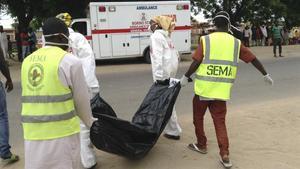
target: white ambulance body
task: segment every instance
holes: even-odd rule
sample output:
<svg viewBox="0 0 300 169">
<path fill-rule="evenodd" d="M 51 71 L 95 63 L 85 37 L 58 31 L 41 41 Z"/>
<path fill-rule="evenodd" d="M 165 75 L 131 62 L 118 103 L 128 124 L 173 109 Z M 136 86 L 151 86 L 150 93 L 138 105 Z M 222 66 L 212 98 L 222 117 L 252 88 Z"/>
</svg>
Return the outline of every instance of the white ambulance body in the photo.
<svg viewBox="0 0 300 169">
<path fill-rule="evenodd" d="M 73 20 L 72 27 L 75 31 L 78 31 L 85 35 L 92 45 L 95 55 L 95 59 L 99 60 L 104 59 L 122 58 L 137 57 L 141 56 L 145 57 L 146 61 L 150 62 L 149 50 L 150 36 L 151 34 L 148 29 L 150 19 L 154 16 L 161 15 L 165 15 L 173 17 L 176 22 L 176 26 L 175 30 L 172 34 L 172 38 L 176 49 L 181 53 L 190 53 L 191 47 L 191 35 L 190 12 L 190 1 L 142 1 L 126 2 L 90 2 L 90 13 L 88 19 L 77 19 Z"/>
</svg>

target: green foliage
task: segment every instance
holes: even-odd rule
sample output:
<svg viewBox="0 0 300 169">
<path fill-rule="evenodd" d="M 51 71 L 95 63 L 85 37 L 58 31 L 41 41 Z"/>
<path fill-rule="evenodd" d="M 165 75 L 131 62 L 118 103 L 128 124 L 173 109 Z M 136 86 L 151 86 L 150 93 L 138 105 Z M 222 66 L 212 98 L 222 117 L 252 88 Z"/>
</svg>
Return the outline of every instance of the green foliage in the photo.
<svg viewBox="0 0 300 169">
<path fill-rule="evenodd" d="M 217 11 L 223 10 L 227 11 L 229 14 L 233 23 L 242 21 L 245 22 L 249 21 L 253 23 L 272 21 L 274 21 L 284 17 L 288 25 L 296 25 L 300 23 L 300 0 L 192 0 L 192 4 L 198 7 L 203 12 L 206 17 L 211 17 L 215 15 Z"/>
<path fill-rule="evenodd" d="M 29 26 L 29 24 L 33 26 L 34 27 L 40 26 L 42 21 L 47 18 L 50 17 L 54 17 L 58 14 L 62 12 L 69 12 L 73 18 L 84 17 L 86 16 L 86 8 L 89 1 L 87 0 L 32 0 L 0 0 L 0 9 L 6 6 L 8 7 L 8 10 L 11 15 L 17 17 L 19 24 L 20 28 L 25 28 Z M 33 23 L 30 22 L 34 19 Z"/>
</svg>

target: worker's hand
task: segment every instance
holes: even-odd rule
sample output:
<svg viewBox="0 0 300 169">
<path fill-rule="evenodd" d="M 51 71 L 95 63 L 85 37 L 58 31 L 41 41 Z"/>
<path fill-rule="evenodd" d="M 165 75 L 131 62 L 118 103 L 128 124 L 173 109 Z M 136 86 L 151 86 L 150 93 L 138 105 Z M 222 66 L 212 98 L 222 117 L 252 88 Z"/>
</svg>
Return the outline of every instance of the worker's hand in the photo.
<svg viewBox="0 0 300 169">
<path fill-rule="evenodd" d="M 274 82 L 273 81 L 270 75 L 271 74 L 268 74 L 264 76 L 264 80 L 267 84 L 272 85 L 273 85 Z"/>
<path fill-rule="evenodd" d="M 181 79 L 180 78 L 180 83 L 181 87 L 183 87 L 187 85 L 189 81 L 188 82 L 189 78 L 184 75 L 183 75 Z"/>
<path fill-rule="evenodd" d="M 11 92 L 9 91 L 13 90 L 13 84 L 11 80 L 7 80 L 5 84 L 5 89 L 6 87 L 7 92 Z"/>
</svg>

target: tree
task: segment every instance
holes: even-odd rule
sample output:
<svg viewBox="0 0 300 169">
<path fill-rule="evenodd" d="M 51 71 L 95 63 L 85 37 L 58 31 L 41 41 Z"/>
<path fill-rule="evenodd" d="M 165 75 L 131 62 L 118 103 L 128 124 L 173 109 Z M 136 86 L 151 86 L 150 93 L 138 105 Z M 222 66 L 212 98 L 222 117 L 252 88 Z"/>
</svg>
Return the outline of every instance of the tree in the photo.
<svg viewBox="0 0 300 169">
<path fill-rule="evenodd" d="M 284 16 L 286 10 L 286 6 L 279 0 L 192 0 L 192 5 L 196 6 L 201 9 L 206 17 L 211 17 L 215 15 L 219 11 L 223 10 L 228 12 L 230 16 L 232 23 L 249 21 L 253 22 L 260 21 L 266 21 L 270 19 L 277 19 Z"/>
<path fill-rule="evenodd" d="M 85 9 L 86 8 L 89 1 L 87 0 L 71 0 L 73 1 L 67 0 L 0 0 L 0 9 L 4 8 L 2 7 L 7 7 L 8 11 L 13 17 L 17 17 L 17 18 L 20 28 L 27 28 L 32 20 L 35 19 L 35 22 L 42 22 L 45 18 L 52 17 L 56 16 L 59 13 L 64 12 L 68 12 L 75 18 L 81 17 L 85 17 L 86 16 Z M 41 24 L 39 23 L 35 23 L 36 26 L 36 24 Z"/>
<path fill-rule="evenodd" d="M 285 18 L 286 24 L 286 25 L 288 28 L 292 28 L 294 26 L 299 26 L 300 24 L 300 1 L 298 0 L 282 0 L 282 3 L 286 5 L 287 9 Z"/>
</svg>

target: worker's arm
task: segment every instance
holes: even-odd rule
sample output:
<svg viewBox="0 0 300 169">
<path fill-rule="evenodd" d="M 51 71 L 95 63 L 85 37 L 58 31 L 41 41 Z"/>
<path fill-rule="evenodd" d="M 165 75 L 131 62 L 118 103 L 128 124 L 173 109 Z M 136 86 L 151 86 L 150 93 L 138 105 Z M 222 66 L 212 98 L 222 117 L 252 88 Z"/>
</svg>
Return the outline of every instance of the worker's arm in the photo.
<svg viewBox="0 0 300 169">
<path fill-rule="evenodd" d="M 190 66 L 188 70 L 185 74 L 185 75 L 188 79 L 198 68 L 201 63 L 200 61 L 194 60 Z"/>
<path fill-rule="evenodd" d="M 1 73 L 5 76 L 6 80 L 5 87 L 7 90 L 7 92 L 10 92 L 13 88 L 13 84 L 11 78 L 9 69 L 7 64 L 4 58 L 4 55 L 1 47 L 0 48 L 0 69 Z M 0 45 L 1 46 L 1 44 Z"/>
<path fill-rule="evenodd" d="M 200 39 L 200 45 L 199 43 L 198 47 L 193 54 L 193 58 L 192 56 L 193 61 L 190 66 L 188 70 L 182 77 L 180 80 L 181 86 L 184 86 L 188 84 L 188 82 L 192 81 L 193 80 L 189 77 L 198 69 L 199 66 L 202 62 L 204 56 L 203 55 L 203 48 L 202 39 Z"/>
<path fill-rule="evenodd" d="M 263 64 L 262 66 L 261 62 L 256 58 L 250 62 L 252 63 L 252 64 L 256 69 L 262 73 L 262 75 L 265 75 L 263 76 L 267 75 L 266 69 L 265 71 Z"/>
<path fill-rule="evenodd" d="M 92 123 L 92 116 L 90 104 L 90 100 L 88 90 L 87 84 L 86 84 L 82 68 L 82 65 L 79 59 L 77 59 L 74 55 L 68 54 L 63 58 L 63 59 L 60 64 L 59 71 L 59 75 L 60 79 L 62 82 L 64 84 L 72 90 L 73 97 L 75 108 L 77 114 L 87 127 L 91 127 Z"/>
<path fill-rule="evenodd" d="M 273 81 L 271 77 L 266 71 L 264 67 L 261 63 L 256 57 L 249 49 L 250 48 L 248 48 L 243 45 L 241 45 L 240 52 L 240 59 L 247 63 L 251 62 L 252 64 L 257 70 L 261 72 L 261 73 L 264 77 L 264 81 L 269 84 L 272 85 L 273 85 Z"/>
</svg>

